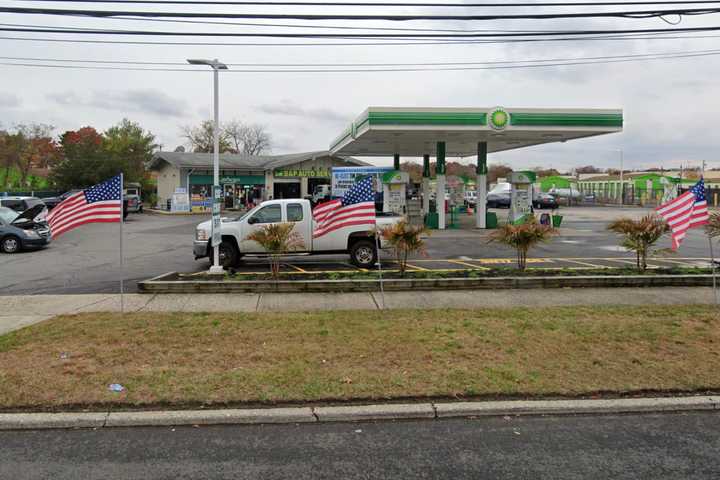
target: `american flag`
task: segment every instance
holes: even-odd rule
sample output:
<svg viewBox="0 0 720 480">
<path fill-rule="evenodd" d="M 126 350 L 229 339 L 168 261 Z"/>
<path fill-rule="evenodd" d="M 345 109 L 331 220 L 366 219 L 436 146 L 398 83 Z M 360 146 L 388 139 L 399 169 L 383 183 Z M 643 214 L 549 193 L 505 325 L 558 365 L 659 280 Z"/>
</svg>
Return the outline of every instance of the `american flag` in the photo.
<svg viewBox="0 0 720 480">
<path fill-rule="evenodd" d="M 70 196 L 55 207 L 50 213 L 47 218 L 53 237 L 56 238 L 64 233 L 87 223 L 104 222 L 120 222 L 122 218 L 122 208 L 121 179 L 119 175 L 104 182 L 76 193 Z"/>
<path fill-rule="evenodd" d="M 376 218 L 374 196 L 373 177 L 370 176 L 352 185 L 343 198 L 328 201 L 316 206 L 313 211 L 313 216 L 316 222 L 312 237 L 316 238 L 343 227 L 365 225 L 374 226 Z"/>
<path fill-rule="evenodd" d="M 704 182 L 702 177 L 699 182 L 693 186 L 690 190 L 664 205 L 662 205 L 656 209 L 659 215 L 667 222 L 671 229 L 672 233 L 672 250 L 676 250 L 686 236 L 687 230 L 707 224 L 709 219 Z"/>
</svg>

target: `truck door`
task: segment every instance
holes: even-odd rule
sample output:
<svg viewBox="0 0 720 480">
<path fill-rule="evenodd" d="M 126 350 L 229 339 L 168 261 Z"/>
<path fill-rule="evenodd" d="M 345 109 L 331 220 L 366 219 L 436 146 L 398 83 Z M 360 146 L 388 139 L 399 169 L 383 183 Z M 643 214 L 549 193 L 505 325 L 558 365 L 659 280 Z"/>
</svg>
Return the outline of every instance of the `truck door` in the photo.
<svg viewBox="0 0 720 480">
<path fill-rule="evenodd" d="M 241 253 L 263 253 L 265 251 L 257 242 L 246 240 L 247 236 L 266 225 L 272 223 L 282 223 L 282 210 L 280 204 L 270 204 L 260 208 L 248 218 L 242 230 L 244 237 L 241 241 L 240 247 Z"/>
<path fill-rule="evenodd" d="M 312 222 L 312 218 L 305 218 L 305 212 L 301 203 L 288 203 L 286 206 L 286 222 L 295 224 L 293 230 L 302 238 L 303 246 L 297 251 L 310 251 L 312 242 L 311 234 Z"/>
</svg>

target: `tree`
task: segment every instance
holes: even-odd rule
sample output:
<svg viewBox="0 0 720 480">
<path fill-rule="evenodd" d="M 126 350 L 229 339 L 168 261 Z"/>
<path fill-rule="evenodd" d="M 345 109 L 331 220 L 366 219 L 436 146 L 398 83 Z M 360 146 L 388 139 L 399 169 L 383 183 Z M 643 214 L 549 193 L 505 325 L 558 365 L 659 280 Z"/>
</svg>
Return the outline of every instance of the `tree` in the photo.
<svg viewBox="0 0 720 480">
<path fill-rule="evenodd" d="M 539 244 L 548 241 L 556 232 L 553 228 L 548 225 L 538 224 L 534 216 L 530 216 L 526 222 L 518 225 L 514 225 L 509 223 L 492 232 L 489 237 L 489 242 L 498 242 L 514 248 L 516 251 L 518 268 L 525 271 L 528 251 Z"/>
<path fill-rule="evenodd" d="M 51 181 L 61 188 L 67 189 L 87 187 L 101 182 L 108 171 L 104 164 L 105 160 L 105 153 L 103 147 L 103 138 L 93 127 L 84 127 L 76 131 L 68 131 L 62 134 L 60 138 L 61 151 L 63 156 L 61 160 L 51 173 Z M 112 175 L 107 176 L 113 176 L 119 172 L 115 171 Z"/>
<path fill-rule="evenodd" d="M 198 153 L 212 153 L 214 150 L 214 122 L 210 120 L 205 120 L 198 126 L 185 126 L 181 127 L 182 136 L 187 139 L 193 152 Z M 220 124 L 219 135 L 219 152 L 224 153 L 233 152 L 228 135 Z"/>
<path fill-rule="evenodd" d="M 623 217 L 612 222 L 607 226 L 608 230 L 622 235 L 621 246 L 636 253 L 636 262 L 637 268 L 641 271 L 647 270 L 647 256 L 651 253 L 650 248 L 666 233 L 671 230 L 668 225 L 661 217 L 654 214 L 649 214 L 638 220 Z"/>
<path fill-rule="evenodd" d="M 235 153 L 241 153 L 247 155 L 260 155 L 270 151 L 271 143 L 271 137 L 263 125 L 255 124 L 247 125 L 237 120 L 233 120 L 225 125 L 224 131 L 231 146 Z"/>
<path fill-rule="evenodd" d="M 408 173 L 410 178 L 411 182 L 416 183 L 422 182 L 423 166 L 417 163 L 413 162 L 402 162 L 400 166 L 400 170 Z"/>
<path fill-rule="evenodd" d="M 250 233 L 246 238 L 246 240 L 257 242 L 264 250 L 270 254 L 270 260 L 272 278 L 277 279 L 279 275 L 281 256 L 302 247 L 304 243 L 301 235 L 294 231 L 294 223 L 272 223 L 263 226 Z"/>
<path fill-rule="evenodd" d="M 588 166 L 579 167 L 575 169 L 576 173 L 579 174 L 587 174 L 602 173 L 602 170 L 591 165 L 586 165 Z"/>
<path fill-rule="evenodd" d="M 410 224 L 404 218 L 393 225 L 389 225 L 378 230 L 378 234 L 389 244 L 390 248 L 394 251 L 401 275 L 403 278 L 406 270 L 408 254 L 413 253 L 418 253 L 425 254 L 425 244 L 421 237 L 427 230 L 425 226 L 414 226 Z"/>
<path fill-rule="evenodd" d="M 493 164 L 489 166 L 487 179 L 489 183 L 496 183 L 499 178 L 507 178 L 508 174 L 514 170 L 507 165 L 503 164 Z"/>
<path fill-rule="evenodd" d="M 123 119 L 120 123 L 108 129 L 104 134 L 103 150 L 107 153 L 109 167 L 123 172 L 126 181 L 139 182 L 145 180 L 145 166 L 152 158 L 153 152 L 158 146 L 155 142 L 155 136 L 141 127 L 138 123 Z"/>
</svg>

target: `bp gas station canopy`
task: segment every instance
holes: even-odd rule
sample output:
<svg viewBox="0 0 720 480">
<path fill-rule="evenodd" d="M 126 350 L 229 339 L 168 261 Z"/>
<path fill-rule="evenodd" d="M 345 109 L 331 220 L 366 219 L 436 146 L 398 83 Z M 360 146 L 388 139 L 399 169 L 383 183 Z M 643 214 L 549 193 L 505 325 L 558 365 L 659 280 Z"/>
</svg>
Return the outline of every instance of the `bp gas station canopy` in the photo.
<svg viewBox="0 0 720 480">
<path fill-rule="evenodd" d="M 560 142 L 622 131 L 623 123 L 622 109 L 548 109 L 526 108 L 400 108 L 370 107 L 351 124 L 330 146 L 331 154 L 343 156 L 380 156 L 397 155 L 418 157 L 436 154 L 437 142 L 446 142 L 446 156 L 459 157 L 478 155 L 478 142 L 487 142 L 487 152 L 496 152 L 555 142 Z"/>
<path fill-rule="evenodd" d="M 437 192 L 445 192 L 445 158 L 477 155 L 477 199 L 484 199 L 487 188 L 487 154 L 549 143 L 560 142 L 623 131 L 623 111 L 618 109 L 549 109 L 527 108 L 400 108 L 370 107 L 345 129 L 330 145 L 331 154 L 341 156 L 394 156 L 394 169 L 399 169 L 401 156 L 423 157 L 423 213 L 429 213 L 429 156 L 436 156 Z M 486 228 L 486 207 L 484 201 L 478 201 L 476 210 L 477 228 Z M 439 228 L 445 228 L 445 198 L 439 193 L 437 210 Z"/>
</svg>

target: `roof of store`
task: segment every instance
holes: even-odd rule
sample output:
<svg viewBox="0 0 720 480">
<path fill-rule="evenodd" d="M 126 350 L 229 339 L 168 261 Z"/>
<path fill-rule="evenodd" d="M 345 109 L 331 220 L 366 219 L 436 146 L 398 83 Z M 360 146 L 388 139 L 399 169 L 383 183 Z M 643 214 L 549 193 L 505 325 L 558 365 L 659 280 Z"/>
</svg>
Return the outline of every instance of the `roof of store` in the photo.
<svg viewBox="0 0 720 480">
<path fill-rule="evenodd" d="M 280 155 L 265 155 L 255 156 L 251 155 L 223 153 L 219 155 L 221 169 L 254 170 L 269 170 L 329 156 L 342 160 L 351 165 L 363 166 L 368 164 L 352 157 L 334 155 L 327 151 L 313 151 L 300 153 Z M 156 169 L 162 160 L 178 168 L 210 168 L 213 163 L 213 153 L 172 152 L 157 152 L 149 164 L 149 169 Z"/>
</svg>

